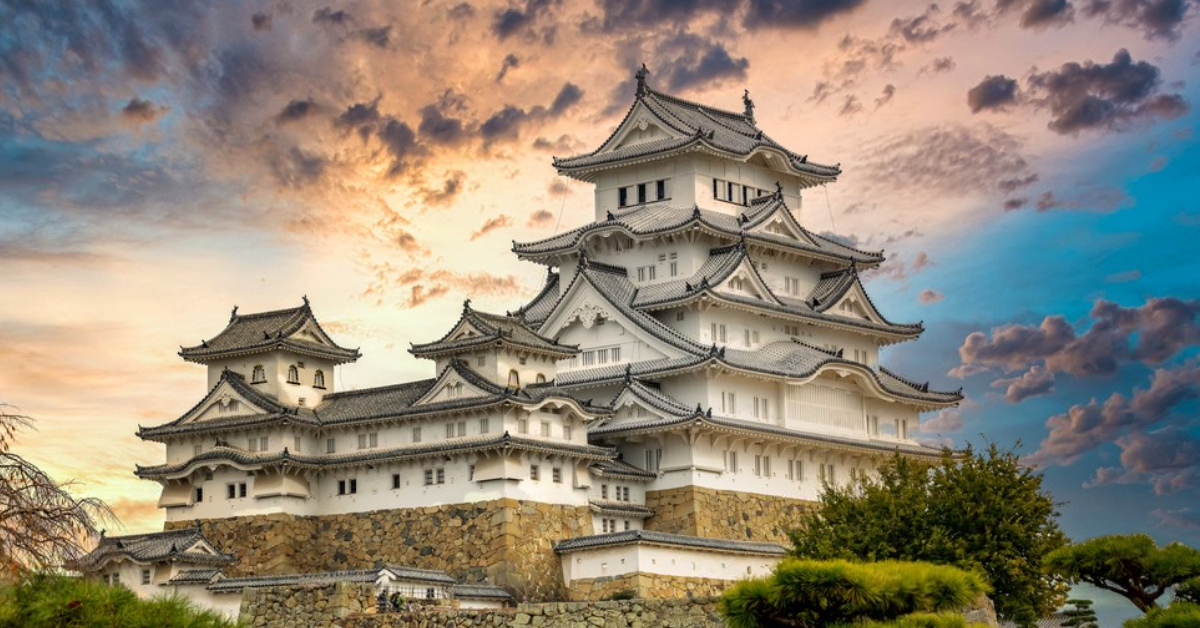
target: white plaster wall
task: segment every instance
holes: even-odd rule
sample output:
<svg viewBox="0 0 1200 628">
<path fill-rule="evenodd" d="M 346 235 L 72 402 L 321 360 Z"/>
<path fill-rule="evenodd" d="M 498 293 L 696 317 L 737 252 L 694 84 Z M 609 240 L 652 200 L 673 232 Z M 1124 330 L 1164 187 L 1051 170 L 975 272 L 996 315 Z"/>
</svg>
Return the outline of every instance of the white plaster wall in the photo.
<svg viewBox="0 0 1200 628">
<path fill-rule="evenodd" d="M 572 552 L 562 555 L 564 577 L 568 585 L 575 580 L 609 577 L 638 572 L 672 576 L 734 580 L 768 575 L 779 561 L 778 557 L 750 555 L 730 552 L 678 548 L 645 544 L 629 544 L 625 545 Z"/>
<path fill-rule="evenodd" d="M 608 520 L 614 523 L 615 528 L 609 529 L 608 532 L 613 532 L 629 530 L 638 530 L 643 529 L 643 521 L 639 518 L 613 514 L 607 514 L 593 513 L 593 532 L 600 535 L 604 530 L 603 520 Z"/>
<path fill-rule="evenodd" d="M 667 196 L 672 206 L 691 206 L 695 201 L 693 194 L 694 186 L 688 185 L 691 165 L 686 159 L 677 158 L 635 165 L 603 172 L 597 178 L 595 190 L 596 221 L 605 221 L 608 212 L 620 212 L 618 188 L 644 183 L 648 184 L 648 201 L 655 200 L 654 182 L 660 179 L 667 179 Z M 636 192 L 630 199 L 636 204 Z"/>
<path fill-rule="evenodd" d="M 324 395 L 335 391 L 335 366 L 331 361 L 297 354 L 287 351 L 272 351 L 268 353 L 218 360 L 208 364 L 208 391 L 215 386 L 225 368 L 242 375 L 247 383 L 252 383 L 252 373 L 254 365 L 263 365 L 267 381 L 252 385 L 259 392 L 276 397 L 286 404 L 297 404 L 300 398 L 305 398 L 305 405 L 311 407 L 317 405 Z M 303 368 L 298 366 L 299 384 L 287 384 L 287 373 L 289 365 L 303 363 Z M 325 377 L 325 390 L 313 388 L 314 376 L 317 370 L 322 370 Z"/>
</svg>

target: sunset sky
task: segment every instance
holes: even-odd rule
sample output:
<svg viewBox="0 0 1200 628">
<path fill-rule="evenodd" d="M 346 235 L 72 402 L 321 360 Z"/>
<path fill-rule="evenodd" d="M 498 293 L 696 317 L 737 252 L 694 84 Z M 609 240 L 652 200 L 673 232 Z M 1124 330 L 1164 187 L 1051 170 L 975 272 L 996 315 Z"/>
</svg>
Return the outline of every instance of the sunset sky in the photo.
<svg viewBox="0 0 1200 628">
<path fill-rule="evenodd" d="M 158 485 L 133 478 L 132 465 L 162 462 L 161 445 L 140 443 L 133 431 L 175 419 L 206 393 L 203 367 L 182 362 L 175 351 L 221 331 L 235 303 L 243 312 L 296 306 L 307 294 L 326 329 L 344 346 L 362 346 L 363 359 L 339 372 L 338 388 L 366 387 L 431 376 L 432 365 L 407 355 L 408 345 L 444 334 L 468 296 L 479 309 L 512 310 L 535 293 L 546 270 L 510 254 L 511 241 L 539 239 L 592 220 L 590 186 L 556 176 L 550 160 L 598 147 L 634 100 L 634 70 L 645 61 L 656 89 L 737 111 L 748 88 L 760 126 L 788 148 L 844 170 L 837 183 L 807 191 L 800 222 L 889 255 L 867 286 L 889 319 L 926 322 L 923 339 L 887 349 L 883 363 L 968 396 L 961 408 L 925 416 L 924 435 L 930 442 L 1015 444 L 1044 470 L 1072 538 L 1135 530 L 1200 547 L 1200 260 L 1200 150 L 1196 138 L 1200 89 L 1200 12 L 1190 0 L 978 0 L 940 4 L 870 0 L 559 0 L 411 2 L 0 1 L 0 400 L 37 419 L 16 447 L 57 477 L 113 504 L 129 531 L 159 529 Z"/>
</svg>

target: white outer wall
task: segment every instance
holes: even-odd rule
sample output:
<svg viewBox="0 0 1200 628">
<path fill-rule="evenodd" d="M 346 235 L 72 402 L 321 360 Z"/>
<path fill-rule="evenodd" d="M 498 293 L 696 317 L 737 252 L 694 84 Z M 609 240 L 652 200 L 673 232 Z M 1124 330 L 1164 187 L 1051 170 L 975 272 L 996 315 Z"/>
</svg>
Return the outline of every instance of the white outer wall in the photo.
<svg viewBox="0 0 1200 628">
<path fill-rule="evenodd" d="M 562 555 L 562 565 L 565 582 L 569 588 L 573 580 L 609 577 L 638 572 L 671 576 L 734 580 L 768 575 L 779 561 L 778 557 L 751 555 L 739 553 L 691 549 L 654 545 L 646 543 L 629 543 L 631 544 L 570 552 Z"/>
</svg>

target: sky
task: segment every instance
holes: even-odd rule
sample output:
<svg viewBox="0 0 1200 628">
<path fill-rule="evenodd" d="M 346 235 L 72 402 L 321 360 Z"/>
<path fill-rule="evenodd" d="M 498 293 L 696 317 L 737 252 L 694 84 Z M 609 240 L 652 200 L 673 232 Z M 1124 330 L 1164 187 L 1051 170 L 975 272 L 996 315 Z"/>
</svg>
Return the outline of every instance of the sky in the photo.
<svg viewBox="0 0 1200 628">
<path fill-rule="evenodd" d="M 922 436 L 931 443 L 1012 446 L 1045 473 L 1046 486 L 1062 504 L 1061 525 L 1074 539 L 1132 530 L 1200 546 L 1200 264 L 1194 254 L 1200 234 L 1200 151 L 1196 139 L 1200 14 L 1193 0 L 980 0 L 939 3 L 854 0 L 468 0 L 310 2 L 0 0 L 0 401 L 37 420 L 15 448 L 78 490 L 110 501 L 130 531 L 158 530 L 157 484 L 134 479 L 131 465 L 160 462 L 162 446 L 137 440 L 134 431 L 175 419 L 206 392 L 204 367 L 180 361 L 175 351 L 221 331 L 234 304 L 244 312 L 293 307 L 307 294 L 324 327 L 344 346 L 360 346 L 365 357 L 337 374 L 340 390 L 431 376 L 432 365 L 407 355 L 408 344 L 440 337 L 469 296 L 479 309 L 512 310 L 536 293 L 546 269 L 511 255 L 511 242 L 544 238 L 592 220 L 591 186 L 557 176 L 550 161 L 597 148 L 634 100 L 634 71 L 645 62 L 653 88 L 737 112 L 748 89 L 760 127 L 789 149 L 845 171 L 836 183 L 808 190 L 797 217 L 809 228 L 888 255 L 867 288 L 891 321 L 925 321 L 923 339 L 887 348 L 883 363 L 942 389 L 965 388 L 962 407 L 925 415 Z M 1127 613 L 1120 600 L 1100 604 L 1106 624 Z"/>
</svg>

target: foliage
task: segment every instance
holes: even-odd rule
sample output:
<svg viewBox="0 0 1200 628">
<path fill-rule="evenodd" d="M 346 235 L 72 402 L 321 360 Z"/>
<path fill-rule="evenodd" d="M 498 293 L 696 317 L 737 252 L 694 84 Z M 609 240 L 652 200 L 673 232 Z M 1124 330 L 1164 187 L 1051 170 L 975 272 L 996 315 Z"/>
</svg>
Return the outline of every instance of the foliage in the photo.
<svg viewBox="0 0 1200 628">
<path fill-rule="evenodd" d="M 1193 578 L 1200 577 L 1200 551 L 1179 543 L 1158 547 L 1150 536 L 1143 534 L 1103 536 L 1063 547 L 1051 553 L 1045 560 L 1046 569 L 1073 583 L 1082 582 L 1116 593 L 1128 599 L 1140 610 L 1146 612 L 1158 607 L 1157 600 L 1170 589 Z"/>
<path fill-rule="evenodd" d="M 958 456 L 946 449 L 939 464 L 926 464 L 895 455 L 881 466 L 878 478 L 864 478 L 852 486 L 826 486 L 820 498 L 821 508 L 792 534 L 795 556 L 825 559 L 892 560 L 925 561 L 983 571 L 992 587 L 997 614 L 1025 627 L 1055 610 L 1065 598 L 1066 587 L 1062 580 L 1040 570 L 1044 556 L 1067 542 L 1056 521 L 1056 503 L 1042 488 L 1042 474 L 1021 465 L 1017 454 L 992 444 L 983 452 L 969 448 Z"/>
<path fill-rule="evenodd" d="M 913 617 L 913 613 L 934 613 L 959 610 L 988 590 L 981 575 L 952 567 L 925 563 L 893 561 L 874 563 L 856 563 L 843 560 L 822 561 L 787 558 L 778 565 L 769 577 L 740 581 L 725 592 L 717 608 L 730 628 L 756 628 L 770 626 L 794 626 L 800 628 L 814 628 L 866 620 L 879 623 L 880 628 L 960 628 L 966 624 L 947 617 L 922 615 Z M 902 618 L 906 623 L 894 623 Z"/>
<path fill-rule="evenodd" d="M 1175 591 L 1175 601 L 1183 601 L 1200 604 L 1200 576 L 1189 580 L 1176 586 Z"/>
<path fill-rule="evenodd" d="M 1151 610 L 1144 616 L 1123 622 L 1124 628 L 1200 628 L 1200 604 L 1185 602 L 1176 600 L 1168 608 L 1156 608 Z"/>
<path fill-rule="evenodd" d="M 1072 599 L 1066 602 L 1074 607 L 1063 611 L 1063 614 L 1068 618 L 1061 623 L 1066 628 L 1099 628 L 1097 616 L 1092 608 L 1093 601 L 1084 599 Z"/>
<path fill-rule="evenodd" d="M 9 572 L 42 567 L 58 566 L 81 555 L 81 541 L 98 533 L 98 528 L 105 522 L 115 521 L 115 517 L 107 505 L 95 498 L 75 498 L 69 491 L 70 483 L 60 484 L 32 463 L 10 450 L 11 442 L 16 432 L 33 424 L 30 418 L 16 413 L 11 406 L 0 404 L 0 567 Z"/>
<path fill-rule="evenodd" d="M 50 574 L 35 574 L 0 587 L 0 628 L 160 628 L 166 626 L 173 628 L 234 628 L 236 624 L 213 612 L 198 610 L 182 597 L 157 597 L 142 601 L 125 586 L 108 585 L 94 579 L 82 579 Z"/>
</svg>

